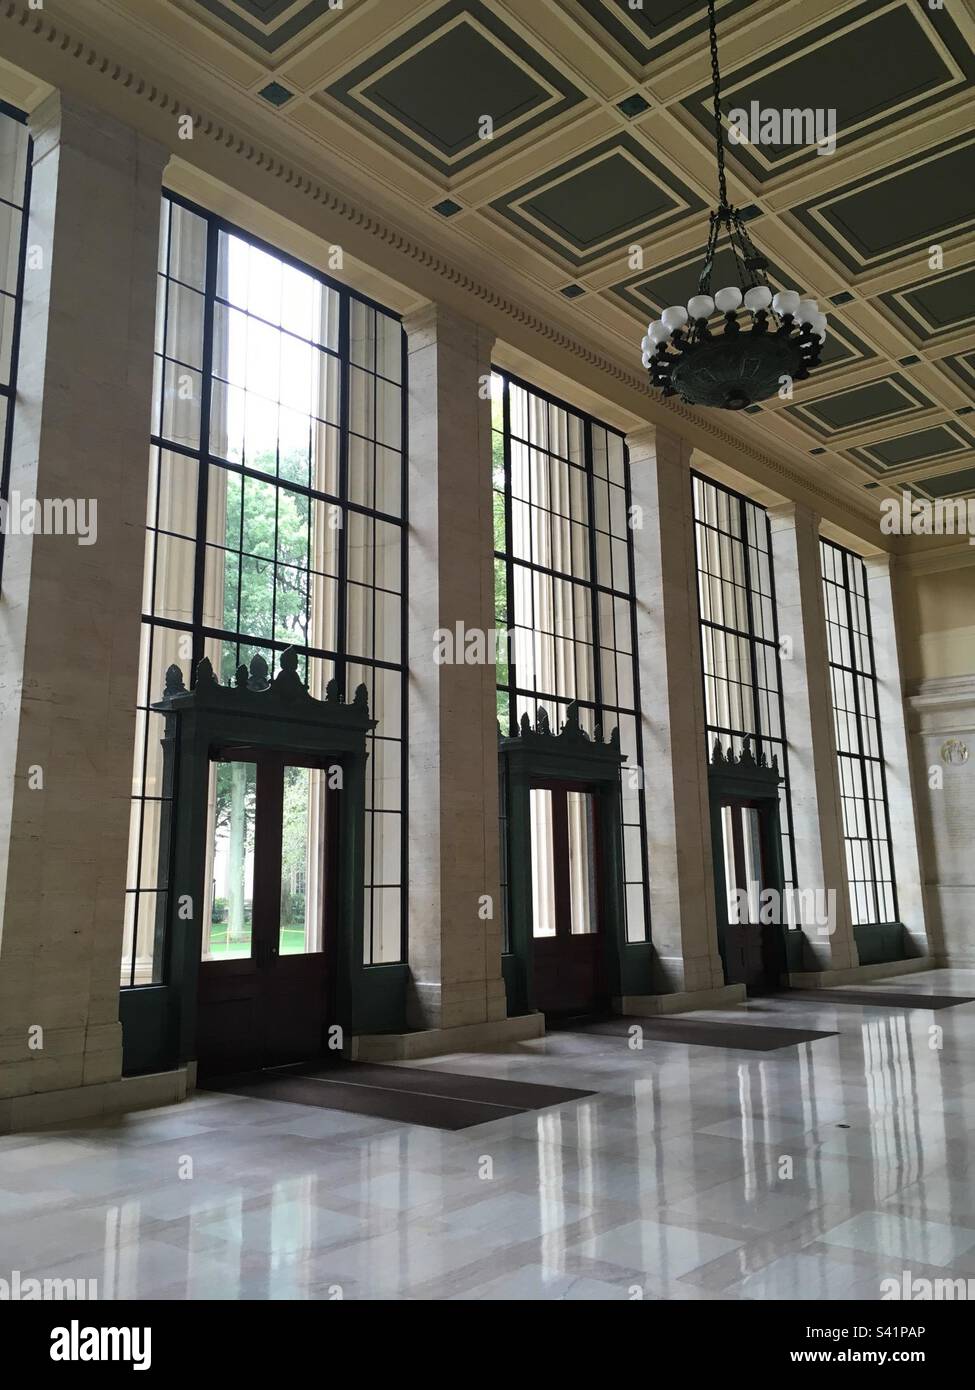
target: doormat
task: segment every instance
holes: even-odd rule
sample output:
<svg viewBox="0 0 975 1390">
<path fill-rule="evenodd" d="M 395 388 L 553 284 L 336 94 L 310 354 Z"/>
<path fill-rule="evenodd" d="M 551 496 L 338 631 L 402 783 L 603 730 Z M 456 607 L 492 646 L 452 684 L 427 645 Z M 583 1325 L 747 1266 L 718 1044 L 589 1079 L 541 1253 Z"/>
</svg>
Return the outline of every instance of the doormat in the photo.
<svg viewBox="0 0 975 1390">
<path fill-rule="evenodd" d="M 461 1130 L 503 1117 L 563 1104 L 591 1096 L 594 1092 L 486 1077 L 449 1073 L 433 1070 L 352 1062 L 268 1070 L 246 1078 L 214 1079 L 199 1089 L 338 1110 L 451 1131 Z"/>
<path fill-rule="evenodd" d="M 742 1024 L 673 1016 L 654 1018 L 624 1017 L 590 1024 L 574 1030 L 582 1033 L 627 1037 L 634 1026 L 641 1028 L 643 1040 L 677 1043 L 735 1050 L 770 1051 L 836 1036 L 836 1032 L 813 1031 L 753 1024 Z"/>
<path fill-rule="evenodd" d="M 776 996 L 776 998 L 827 1003 L 840 1003 L 905 1009 L 936 1010 L 975 1002 L 975 997 L 888 991 L 876 989 L 860 989 L 836 988 L 832 989 L 803 989 L 791 990 Z"/>
</svg>

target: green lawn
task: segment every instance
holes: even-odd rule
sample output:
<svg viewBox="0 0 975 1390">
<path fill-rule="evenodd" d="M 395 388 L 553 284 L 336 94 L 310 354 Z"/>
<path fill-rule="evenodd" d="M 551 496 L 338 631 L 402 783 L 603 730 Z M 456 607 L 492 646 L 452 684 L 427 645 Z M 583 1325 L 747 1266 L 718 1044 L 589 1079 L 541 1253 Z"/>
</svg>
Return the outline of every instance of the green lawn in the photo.
<svg viewBox="0 0 975 1390">
<path fill-rule="evenodd" d="M 250 955 L 250 923 L 246 923 L 247 935 L 246 939 L 232 942 L 227 941 L 228 927 L 227 923 L 215 923 L 210 926 L 209 943 L 209 957 L 222 959 L 245 958 Z M 304 952 L 305 937 L 304 924 L 292 924 L 282 929 L 280 940 L 280 952 L 285 955 Z"/>
</svg>

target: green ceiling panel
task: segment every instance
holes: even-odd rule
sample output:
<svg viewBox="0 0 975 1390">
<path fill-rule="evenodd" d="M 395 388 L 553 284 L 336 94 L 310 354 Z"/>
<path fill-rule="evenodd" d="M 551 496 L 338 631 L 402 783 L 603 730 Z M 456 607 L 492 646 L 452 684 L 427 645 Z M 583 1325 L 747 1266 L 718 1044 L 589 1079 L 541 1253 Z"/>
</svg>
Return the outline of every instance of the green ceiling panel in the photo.
<svg viewBox="0 0 975 1390">
<path fill-rule="evenodd" d="M 835 110 L 837 153 L 890 120 L 898 119 L 964 88 L 975 73 L 975 60 L 950 16 L 910 2 L 878 12 L 877 0 L 870 0 L 853 10 L 845 11 L 785 45 L 724 74 L 722 109 L 726 113 L 756 101 L 763 110 Z M 798 159 L 795 145 L 762 145 L 759 159 L 750 146 L 729 144 L 729 156 L 742 162 L 761 182 L 778 175 L 788 162 L 792 167 L 832 156 L 818 154 L 814 146 L 803 146 Z M 713 128 L 710 87 L 700 89 L 682 103 L 691 116 L 710 132 Z M 939 45 L 944 44 L 962 73 L 959 77 L 949 65 Z"/>
<path fill-rule="evenodd" d="M 478 0 L 453 0 L 371 56 L 328 88 L 327 94 L 353 111 L 358 117 L 443 175 L 456 174 L 515 140 L 535 131 L 583 100 L 584 94 Z M 480 137 L 482 117 L 490 116 L 494 126 L 491 138 Z"/>
<path fill-rule="evenodd" d="M 575 267 L 605 256 L 624 245 L 704 210 L 704 201 L 635 139 L 623 133 L 542 174 L 491 204 L 495 210 Z"/>
<path fill-rule="evenodd" d="M 807 421 L 821 434 L 825 435 L 859 426 L 867 426 L 879 420 L 933 406 L 934 402 L 915 387 L 900 373 L 891 377 L 867 383 L 820 398 L 807 404 L 800 403 L 788 408 L 789 412 Z"/>
<path fill-rule="evenodd" d="M 975 446 L 975 441 L 959 426 L 936 425 L 925 429 L 902 435 L 867 446 L 851 449 L 850 454 L 876 472 L 899 468 L 965 451 Z"/>
<path fill-rule="evenodd" d="M 294 9 L 294 0 L 236 0 L 237 8 L 220 0 L 195 0 L 199 6 L 269 54 L 274 53 L 324 15 L 331 13 L 338 19 L 344 11 L 331 8 L 328 0 L 310 0 L 270 33 L 265 32 L 264 27 Z M 253 17 L 254 23 L 239 13 L 240 8 Z"/>
<path fill-rule="evenodd" d="M 794 211 L 809 237 L 831 250 L 852 271 L 878 267 L 915 248 L 942 241 L 975 225 L 975 205 L 971 191 L 975 184 L 975 142 L 970 138 L 948 142 L 933 153 L 929 150 L 893 166 L 865 186 L 862 179 L 825 198 L 816 199 Z"/>
<path fill-rule="evenodd" d="M 925 280 L 909 288 L 880 295 L 879 300 L 923 342 L 940 333 L 958 329 L 975 320 L 975 265 L 946 276 L 939 276 L 935 271 Z"/>
<path fill-rule="evenodd" d="M 645 65 L 693 39 L 707 41 L 707 10 L 700 0 L 643 0 L 637 5 L 628 0 L 576 0 L 577 4 L 602 26 L 638 64 Z M 719 0 L 716 10 L 720 34 L 724 31 L 724 25 L 748 8 L 755 0 Z"/>
<path fill-rule="evenodd" d="M 912 481 L 912 487 L 921 489 L 934 499 L 961 495 L 975 491 L 975 467 L 959 472 Z"/>
</svg>

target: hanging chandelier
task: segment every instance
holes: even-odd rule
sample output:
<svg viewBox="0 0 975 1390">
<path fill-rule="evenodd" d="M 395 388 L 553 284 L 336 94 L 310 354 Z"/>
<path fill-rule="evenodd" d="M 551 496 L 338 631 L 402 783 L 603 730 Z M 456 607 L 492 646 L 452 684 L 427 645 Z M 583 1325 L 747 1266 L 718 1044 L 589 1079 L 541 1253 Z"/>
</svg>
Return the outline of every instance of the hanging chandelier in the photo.
<svg viewBox="0 0 975 1390">
<path fill-rule="evenodd" d="M 719 205 L 710 214 L 708 238 L 697 293 L 686 304 L 665 308 L 660 319 L 650 323 L 641 344 L 643 365 L 649 372 L 652 385 L 666 396 L 678 395 L 687 404 L 738 410 L 776 394 L 784 378 L 802 381 L 819 362 L 826 331 L 826 318 L 815 301 L 789 289 L 773 294 L 766 277 L 768 264 L 749 238 L 740 211 L 728 203 L 724 161 L 725 149 L 720 107 L 720 81 L 714 0 L 708 2 Z M 730 249 L 739 282 L 711 293 L 711 278 L 719 240 Z M 751 317 L 748 323 L 739 322 L 738 311 L 742 309 Z M 723 314 L 723 323 L 711 323 L 714 314 Z"/>
</svg>

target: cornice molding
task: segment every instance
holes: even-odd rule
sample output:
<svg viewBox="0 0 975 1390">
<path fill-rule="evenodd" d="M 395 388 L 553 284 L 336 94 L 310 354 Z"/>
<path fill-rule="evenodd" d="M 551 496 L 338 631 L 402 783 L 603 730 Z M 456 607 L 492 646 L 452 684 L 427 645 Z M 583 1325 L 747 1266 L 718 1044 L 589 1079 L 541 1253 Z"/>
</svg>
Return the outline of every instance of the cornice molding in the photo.
<svg viewBox="0 0 975 1390">
<path fill-rule="evenodd" d="M 283 158 L 258 146 L 250 136 L 239 134 L 182 97 L 134 71 L 129 65 L 98 51 L 90 40 L 72 35 L 45 10 L 30 10 L 17 0 L 0 0 L 0 18 L 17 25 L 29 36 L 83 65 L 89 71 L 174 118 L 190 116 L 195 136 L 202 136 L 381 243 L 463 293 L 646 401 L 647 423 L 672 427 L 676 421 L 719 446 L 714 455 L 720 458 L 720 445 L 791 484 L 793 489 L 824 499 L 831 508 L 838 505 L 870 529 L 878 529 L 878 514 L 859 505 L 835 485 L 830 487 L 798 472 L 743 438 L 725 431 L 708 415 L 694 412 L 674 399 L 658 400 L 652 395 L 646 378 L 583 342 L 566 329 L 451 263 L 441 254 L 421 245 L 405 232 L 391 226 Z M 694 447 L 708 448 L 704 441 L 690 440 Z M 186 151 L 173 145 L 172 152 L 186 157 Z"/>
<path fill-rule="evenodd" d="M 950 540 L 937 547 L 929 546 L 922 550 L 902 552 L 898 557 L 898 567 L 904 571 L 914 574 L 932 573 L 975 565 L 975 547 L 966 541 L 955 542 Z"/>
<path fill-rule="evenodd" d="M 975 674 L 970 675 L 919 679 L 908 684 L 907 703 L 917 721 L 928 715 L 947 713 L 963 717 L 959 727 L 969 727 L 975 714 Z M 938 732 L 940 730 L 928 728 L 927 732 Z M 919 722 L 915 727 L 922 728 Z"/>
</svg>

